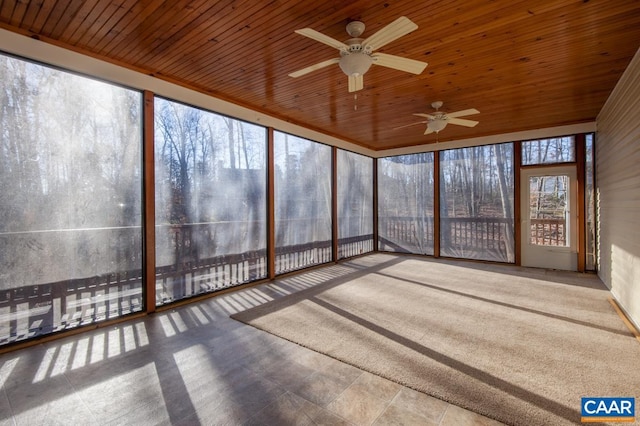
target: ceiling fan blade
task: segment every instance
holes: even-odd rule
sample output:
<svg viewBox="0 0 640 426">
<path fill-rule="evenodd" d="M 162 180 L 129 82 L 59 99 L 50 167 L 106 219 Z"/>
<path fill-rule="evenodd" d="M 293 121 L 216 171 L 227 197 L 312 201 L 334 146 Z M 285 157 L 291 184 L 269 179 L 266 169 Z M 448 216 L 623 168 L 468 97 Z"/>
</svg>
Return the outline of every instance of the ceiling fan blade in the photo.
<svg viewBox="0 0 640 426">
<path fill-rule="evenodd" d="M 435 132 L 430 128 L 428 126 L 424 133 L 424 135 L 430 134 Z"/>
<path fill-rule="evenodd" d="M 413 115 L 421 117 L 424 117 L 429 119 L 432 120 L 436 119 L 436 117 L 432 115 L 423 113 L 414 113 Z"/>
<path fill-rule="evenodd" d="M 358 91 L 363 89 L 363 75 L 359 74 L 354 74 L 356 75 L 351 75 L 348 77 L 349 87 L 348 91 L 353 92 Z"/>
<path fill-rule="evenodd" d="M 393 41 L 413 31 L 419 27 L 409 19 L 403 16 L 398 18 L 394 21 L 381 29 L 374 34 L 363 41 L 362 46 L 366 48 L 370 48 L 372 51 L 376 50 Z"/>
<path fill-rule="evenodd" d="M 371 55 L 373 59 L 373 64 L 415 74 L 420 74 L 425 69 L 428 63 L 392 55 L 381 53 L 375 53 Z"/>
<path fill-rule="evenodd" d="M 305 28 L 303 29 L 295 30 L 295 32 L 299 34 L 340 50 L 344 49 L 348 51 L 349 47 L 346 44 L 335 39 L 310 28 Z"/>
<path fill-rule="evenodd" d="M 450 123 L 467 127 L 473 127 L 475 126 L 480 122 L 471 120 L 456 118 L 451 118 L 450 115 L 447 121 Z"/>
<path fill-rule="evenodd" d="M 326 67 L 330 65 L 338 63 L 341 60 L 338 58 L 334 58 L 316 64 L 302 69 L 289 74 L 290 77 L 298 77 L 319 69 Z"/>
<path fill-rule="evenodd" d="M 401 126 L 399 126 L 392 129 L 395 130 L 404 128 L 412 126 L 419 124 L 425 124 L 429 122 L 427 121 L 419 121 L 421 122 L 417 122 Z"/>
<path fill-rule="evenodd" d="M 473 108 L 469 109 L 468 109 L 451 113 L 447 113 L 448 118 L 455 118 L 474 114 L 478 114 L 479 112 L 477 109 Z"/>
</svg>

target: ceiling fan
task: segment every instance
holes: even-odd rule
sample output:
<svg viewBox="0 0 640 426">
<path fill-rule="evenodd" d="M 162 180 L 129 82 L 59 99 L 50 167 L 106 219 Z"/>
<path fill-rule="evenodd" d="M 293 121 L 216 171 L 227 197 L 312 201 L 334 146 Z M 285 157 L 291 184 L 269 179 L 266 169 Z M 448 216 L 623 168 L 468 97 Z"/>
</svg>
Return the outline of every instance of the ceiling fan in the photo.
<svg viewBox="0 0 640 426">
<path fill-rule="evenodd" d="M 479 111 L 474 108 L 448 113 L 438 110 L 444 103 L 441 101 L 437 101 L 430 104 L 436 111 L 429 114 L 425 113 L 415 113 L 412 115 L 428 118 L 426 120 L 395 128 L 396 129 L 402 128 L 419 124 L 427 124 L 426 132 L 423 134 L 438 133 L 444 129 L 449 124 L 453 124 L 468 127 L 475 127 L 479 122 L 477 121 L 458 118 L 465 116 L 479 113 Z"/>
<path fill-rule="evenodd" d="M 349 93 L 363 89 L 363 76 L 368 70 L 372 64 L 378 65 L 415 74 L 420 74 L 428 63 L 383 53 L 374 53 L 374 51 L 399 38 L 415 30 L 419 27 L 406 17 L 400 17 L 371 36 L 365 39 L 359 38 L 366 26 L 361 21 L 353 21 L 346 25 L 347 32 L 352 38 L 343 43 L 310 28 L 306 28 L 294 31 L 297 33 L 340 50 L 340 57 L 327 60 L 289 74 L 292 77 L 299 77 L 319 69 L 338 63 L 343 72 L 348 76 Z"/>
</svg>

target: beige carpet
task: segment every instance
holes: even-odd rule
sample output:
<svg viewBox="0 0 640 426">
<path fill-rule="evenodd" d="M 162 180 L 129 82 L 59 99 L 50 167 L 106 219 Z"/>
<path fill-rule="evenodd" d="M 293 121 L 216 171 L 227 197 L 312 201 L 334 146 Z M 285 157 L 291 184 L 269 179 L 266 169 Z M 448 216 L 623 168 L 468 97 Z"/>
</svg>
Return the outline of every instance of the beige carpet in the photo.
<svg viewBox="0 0 640 426">
<path fill-rule="evenodd" d="M 337 265 L 311 271 L 282 281 L 291 285 L 321 282 L 315 286 L 237 314 L 233 318 L 383 377 L 508 424 L 521 425 L 580 424 L 580 397 L 585 396 L 640 396 L 640 345 L 621 321 L 608 301 L 610 294 L 595 275 L 556 272 L 516 267 L 385 254 L 374 254 Z"/>
</svg>

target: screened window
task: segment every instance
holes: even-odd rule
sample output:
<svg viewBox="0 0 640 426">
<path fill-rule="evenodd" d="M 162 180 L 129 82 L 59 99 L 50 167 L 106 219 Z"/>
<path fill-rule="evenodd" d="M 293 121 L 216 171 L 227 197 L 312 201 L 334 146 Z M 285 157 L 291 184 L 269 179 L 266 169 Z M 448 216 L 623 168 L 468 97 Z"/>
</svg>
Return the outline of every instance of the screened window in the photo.
<svg viewBox="0 0 640 426">
<path fill-rule="evenodd" d="M 141 93 L 8 56 L 0 55 L 0 209 L 0 345 L 85 324 L 89 324 L 142 310 L 141 182 Z"/>
<path fill-rule="evenodd" d="M 379 250 L 433 255 L 434 251 L 434 153 L 421 153 L 378 159 L 378 218 Z"/>
<path fill-rule="evenodd" d="M 331 261 L 332 257 L 331 212 L 331 147 L 281 132 L 274 132 L 275 192 L 275 201 L 276 273 L 281 273 Z"/>
<path fill-rule="evenodd" d="M 373 162 L 372 158 L 343 150 L 337 150 L 337 178 L 338 214 L 338 257 L 343 258 L 373 251 Z"/>
<path fill-rule="evenodd" d="M 515 262 L 514 224 L 513 217 L 514 178 L 513 165 L 513 144 L 498 144 L 494 145 L 448 150 L 440 152 L 440 218 L 440 248 L 442 256 L 509 262 Z"/>
<path fill-rule="evenodd" d="M 522 142 L 522 165 L 536 165 L 560 163 L 571 162 L 575 162 L 575 140 L 573 136 L 535 140 Z"/>
<path fill-rule="evenodd" d="M 267 275 L 266 260 L 266 132 L 265 128 L 157 97 L 155 103 L 155 130 L 156 294 L 158 305 L 262 278 Z"/>
</svg>

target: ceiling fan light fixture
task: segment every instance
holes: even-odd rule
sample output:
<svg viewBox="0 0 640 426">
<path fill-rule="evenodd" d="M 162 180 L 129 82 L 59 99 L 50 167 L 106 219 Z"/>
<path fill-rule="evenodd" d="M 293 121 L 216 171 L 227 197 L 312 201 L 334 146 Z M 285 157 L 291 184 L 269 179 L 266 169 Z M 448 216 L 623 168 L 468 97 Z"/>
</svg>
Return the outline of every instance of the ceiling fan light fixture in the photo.
<svg viewBox="0 0 640 426">
<path fill-rule="evenodd" d="M 442 130 L 447 126 L 447 120 L 442 118 L 436 118 L 438 119 L 430 120 L 428 123 L 428 128 L 432 130 L 433 132 L 437 133 Z"/>
<path fill-rule="evenodd" d="M 365 53 L 359 52 L 353 52 L 344 55 L 340 58 L 339 65 L 342 70 L 347 76 L 358 75 L 364 75 L 368 70 L 371 66 L 373 61 L 372 57 Z"/>
</svg>

